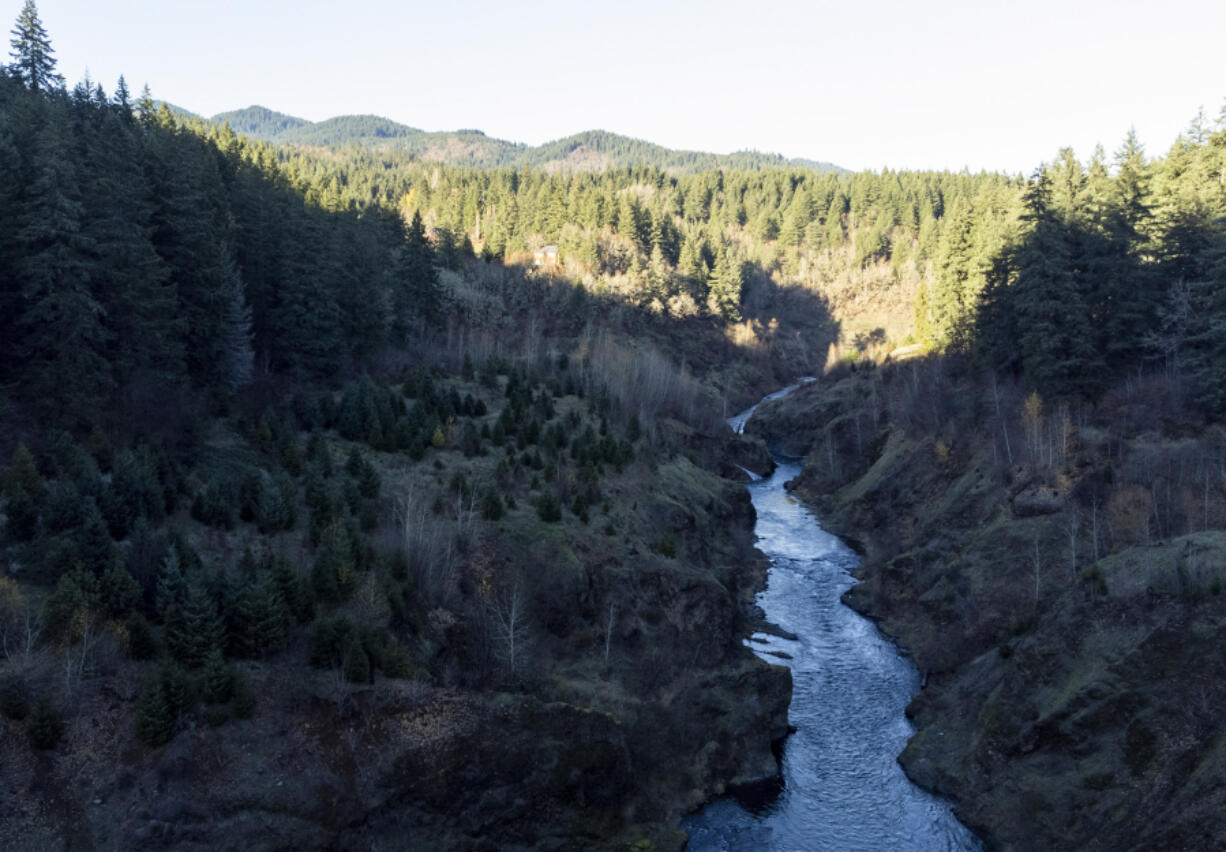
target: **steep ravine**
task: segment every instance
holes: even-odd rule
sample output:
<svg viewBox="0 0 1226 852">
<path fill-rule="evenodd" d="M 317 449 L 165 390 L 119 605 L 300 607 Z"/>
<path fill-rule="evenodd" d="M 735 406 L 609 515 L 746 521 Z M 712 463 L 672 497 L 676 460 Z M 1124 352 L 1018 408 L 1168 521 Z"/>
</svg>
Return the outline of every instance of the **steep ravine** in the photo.
<svg viewBox="0 0 1226 852">
<path fill-rule="evenodd" d="M 755 788 L 714 802 L 687 823 L 691 850 L 789 849 L 864 850 L 895 849 L 978 849 L 977 840 L 955 819 L 948 804 L 910 783 L 895 760 L 913 731 L 902 711 L 920 686 L 919 673 L 871 623 L 842 604 L 839 597 L 851 584 L 857 556 L 833 535 L 823 530 L 815 516 L 784 489 L 802 470 L 796 461 L 777 456 L 774 473 L 747 486 L 756 509 L 758 546 L 771 560 L 766 589 L 757 596 L 769 625 L 752 638 L 752 647 L 763 659 L 790 667 L 794 693 L 789 716 L 796 730 L 782 746 L 782 784 Z M 753 413 L 753 409 L 728 420 L 738 432 Z M 767 398 L 775 400 L 798 388 L 798 383 Z"/>
<path fill-rule="evenodd" d="M 134 737 L 143 671 L 117 654 L 89 685 L 89 704 L 67 716 L 64 738 L 50 753 L 31 749 L 21 726 L 0 720 L 0 849 L 103 849 L 676 849 L 685 843 L 680 818 L 732 784 L 760 782 L 778 775 L 771 744 L 785 736 L 792 681 L 786 668 L 759 660 L 741 642 L 761 620 L 752 599 L 764 580 L 765 562 L 752 546 L 753 507 L 742 485 L 709 472 L 722 458 L 752 463 L 761 451 L 722 435 L 673 435 L 683 453 L 607 482 L 609 501 L 635 535 L 614 536 L 572 517 L 548 528 L 523 510 L 490 527 L 471 547 L 472 561 L 494 570 L 533 569 L 532 621 L 541 665 L 522 681 L 472 689 L 446 667 L 434 680 L 376 678 L 369 684 L 348 684 L 309 666 L 304 633 L 273 658 L 238 663 L 258 703 L 254 716 L 214 727 L 196 713 L 186 715 L 170 743 L 151 749 Z M 420 626 L 422 642 L 456 659 L 481 635 L 456 612 L 439 607 Z M 671 550 L 653 547 L 667 533 Z"/>
<path fill-rule="evenodd" d="M 1226 634 L 1226 534 L 1217 528 L 1199 531 L 1200 519 L 1218 512 L 1207 486 L 1191 492 L 1197 530 L 1162 539 L 1143 523 L 1126 539 L 1128 499 L 1167 487 L 1161 477 L 1180 468 L 1153 461 L 1177 457 L 1178 441 L 1153 432 L 1102 443 L 1103 428 L 1090 421 L 1071 432 L 1069 462 L 1049 472 L 1020 460 L 1010 469 L 1002 464 L 975 401 L 988 396 L 968 380 L 950 389 L 948 398 L 969 402 L 944 418 L 908 418 L 906 409 L 887 411 L 883 401 L 902 398 L 897 384 L 915 382 L 913 374 L 902 372 L 824 380 L 758 412 L 748 430 L 806 455 L 801 473 L 790 486 L 793 495 L 818 508 L 827 528 L 856 543 L 863 558 L 844 600 L 909 649 L 926 682 L 906 710 L 917 727 L 899 762 L 919 785 L 957 801 L 960 815 L 990 849 L 1221 849 L 1226 839 L 1226 743 L 1217 708 L 1226 705 L 1226 662 L 1219 651 Z M 1144 463 L 1152 480 L 1141 490 L 1124 477 Z M 1112 523 L 1110 548 L 1091 538 Z"/>
</svg>

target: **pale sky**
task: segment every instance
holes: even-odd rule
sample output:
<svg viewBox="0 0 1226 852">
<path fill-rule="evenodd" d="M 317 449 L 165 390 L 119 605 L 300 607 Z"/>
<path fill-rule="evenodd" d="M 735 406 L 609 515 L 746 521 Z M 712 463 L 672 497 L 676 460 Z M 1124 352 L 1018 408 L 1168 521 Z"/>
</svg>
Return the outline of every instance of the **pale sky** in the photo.
<svg viewBox="0 0 1226 852">
<path fill-rule="evenodd" d="M 604 129 L 674 147 L 725 153 L 747 148 L 828 161 L 853 169 L 981 169 L 1028 173 L 1068 144 L 1085 160 L 1098 141 L 1111 153 L 1132 125 L 1150 154 L 1162 154 L 1202 107 L 1215 120 L 1226 101 L 1226 3 L 1218 0 L 967 2 L 726 2 L 557 2 L 377 0 L 265 0 L 38 0 L 39 13 L 70 86 L 88 72 L 110 92 L 121 72 L 135 93 L 147 82 L 155 96 L 206 116 L 255 103 L 315 121 L 341 114 L 374 113 L 425 130 L 481 129 L 492 136 L 535 145 L 588 129 Z M 0 16 L 15 22 L 22 0 L 0 0 Z"/>
</svg>

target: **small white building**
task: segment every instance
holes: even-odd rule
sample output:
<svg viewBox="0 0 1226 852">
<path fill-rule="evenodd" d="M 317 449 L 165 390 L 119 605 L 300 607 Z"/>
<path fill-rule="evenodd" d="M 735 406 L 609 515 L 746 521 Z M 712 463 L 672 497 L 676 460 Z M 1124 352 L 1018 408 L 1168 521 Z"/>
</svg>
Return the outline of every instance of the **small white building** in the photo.
<svg viewBox="0 0 1226 852">
<path fill-rule="evenodd" d="M 538 267 L 545 266 L 556 266 L 559 261 L 559 251 L 557 245 L 547 245 L 537 249 L 534 253 L 534 265 Z"/>
</svg>

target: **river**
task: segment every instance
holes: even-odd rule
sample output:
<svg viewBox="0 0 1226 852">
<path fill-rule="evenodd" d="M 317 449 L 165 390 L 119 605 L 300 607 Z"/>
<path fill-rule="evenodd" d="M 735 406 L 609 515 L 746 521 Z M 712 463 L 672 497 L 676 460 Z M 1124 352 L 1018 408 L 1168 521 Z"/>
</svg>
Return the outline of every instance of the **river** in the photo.
<svg viewBox="0 0 1226 852">
<path fill-rule="evenodd" d="M 771 789 L 717 799 L 684 824 L 691 837 L 688 850 L 980 850 L 979 841 L 955 818 L 948 803 L 918 788 L 907 779 L 896 759 L 913 731 L 903 709 L 921 686 L 918 671 L 874 625 L 841 603 L 841 594 L 852 585 L 857 556 L 788 493 L 783 485 L 801 472 L 798 461 L 778 458 L 775 473 L 748 485 L 757 514 L 757 546 L 772 560 L 766 587 L 756 598 L 769 621 L 798 636 L 795 641 L 756 633 L 749 645 L 766 661 L 791 667 L 794 693 L 788 716 L 797 730 L 782 744 L 782 783 Z M 739 433 L 757 406 L 727 421 Z M 777 398 L 797 388 L 799 383 L 766 398 Z"/>
</svg>

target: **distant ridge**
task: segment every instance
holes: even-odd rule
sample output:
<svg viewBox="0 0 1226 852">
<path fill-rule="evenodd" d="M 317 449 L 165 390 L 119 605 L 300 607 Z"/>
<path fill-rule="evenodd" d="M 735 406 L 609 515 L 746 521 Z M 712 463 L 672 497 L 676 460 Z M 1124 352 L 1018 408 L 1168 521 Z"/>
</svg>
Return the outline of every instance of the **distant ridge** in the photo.
<svg viewBox="0 0 1226 852">
<path fill-rule="evenodd" d="M 508 166 L 530 167 L 553 171 L 599 170 L 636 165 L 647 165 L 681 173 L 720 168 L 751 171 L 769 168 L 799 168 L 844 173 L 848 171 L 833 164 L 809 159 L 788 159 L 776 154 L 742 151 L 726 155 L 673 149 L 603 130 L 586 131 L 535 147 L 490 137 L 480 130 L 424 131 L 375 115 L 338 116 L 316 123 L 256 105 L 215 115 L 209 121 L 228 124 L 236 133 L 279 144 L 327 147 L 358 146 L 404 150 L 422 159 L 481 168 Z"/>
</svg>

